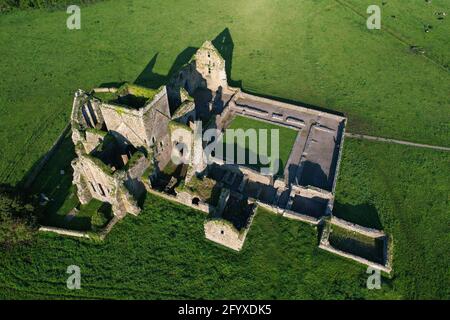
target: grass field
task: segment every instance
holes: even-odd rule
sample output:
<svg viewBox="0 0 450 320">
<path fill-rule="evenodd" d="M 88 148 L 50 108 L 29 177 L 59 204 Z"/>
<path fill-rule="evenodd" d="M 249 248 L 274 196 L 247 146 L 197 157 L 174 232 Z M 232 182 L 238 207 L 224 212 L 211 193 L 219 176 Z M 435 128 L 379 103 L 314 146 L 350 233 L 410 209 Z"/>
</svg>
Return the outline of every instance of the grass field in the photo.
<svg viewBox="0 0 450 320">
<path fill-rule="evenodd" d="M 366 142 L 346 138 L 340 175 L 337 187 L 334 214 L 339 217 L 364 226 L 382 229 L 393 237 L 394 249 L 394 271 L 395 275 L 394 288 L 410 298 L 450 298 L 450 291 L 444 283 L 450 282 L 450 229 L 449 225 L 450 199 L 450 153 L 374 142 Z"/>
<path fill-rule="evenodd" d="M 212 39 L 228 27 L 232 38 L 232 60 L 228 59 L 233 82 L 241 80 L 244 88 L 255 92 L 303 102 L 343 112 L 349 116 L 348 131 L 450 146 L 449 73 L 425 57 L 411 53 L 409 47 L 384 30 L 368 31 L 365 26 L 365 19 L 337 1 L 290 0 L 286 1 L 257 0 L 249 1 L 176 1 L 112 0 L 81 7 L 82 23 L 81 30 L 67 30 L 65 11 L 29 10 L 2 15 L 0 21 L 1 60 L 0 101 L 0 182 L 15 184 L 51 145 L 69 118 L 73 93 L 78 88 L 88 89 L 106 82 L 134 81 L 145 68 L 147 74 L 144 78 L 155 88 L 167 80 L 166 75 L 174 65 L 179 65 L 190 57 L 184 56 L 202 44 L 205 39 Z M 450 43 L 445 40 L 450 28 L 448 16 L 428 34 L 420 34 L 422 16 L 427 17 L 434 11 L 450 11 L 449 3 L 444 0 L 434 0 L 431 4 L 416 0 L 398 15 L 400 23 L 384 19 L 389 26 L 396 27 L 399 34 L 430 50 L 434 56 L 448 57 Z M 400 10 L 404 2 L 390 0 L 383 10 Z M 149 63 L 157 55 L 155 65 Z M 357 8 L 364 13 L 362 4 Z"/>
<path fill-rule="evenodd" d="M 66 29 L 66 11 L 17 11 L 0 16 L 0 75 L 0 183 L 16 184 L 50 147 L 69 119 L 74 91 L 78 88 L 89 89 L 102 83 L 143 80 L 154 89 L 167 81 L 167 75 L 188 59 L 190 54 L 207 39 L 212 39 L 228 28 L 232 38 L 228 43 L 233 58 L 227 60 L 233 82 L 252 92 L 288 99 L 343 112 L 348 116 L 348 131 L 446 146 L 450 145 L 449 51 L 450 17 L 437 21 L 434 12 L 450 12 L 450 4 L 447 0 L 419 1 L 387 0 L 382 9 L 382 30 L 370 31 L 365 27 L 365 10 L 368 4 L 382 2 L 363 0 L 267 0 L 239 1 L 112 0 L 81 7 L 82 29 L 74 32 Z M 39 234 L 34 244 L 10 252 L 0 251 L 0 298 L 267 298 L 305 299 L 386 298 L 450 298 L 449 224 L 450 200 L 450 153 L 387 144 L 346 139 L 334 210 L 337 216 L 364 225 L 383 229 L 394 237 L 394 279 L 384 279 L 382 290 L 369 291 L 365 287 L 365 267 L 317 249 L 317 232 L 307 225 L 262 212 L 256 216 L 243 251 L 239 254 L 223 249 L 204 239 L 202 213 L 148 195 L 144 211 L 139 217 L 127 217 L 115 227 L 104 243 Z M 65 200 L 70 192 L 70 176 L 60 176 L 60 167 L 69 170 L 70 152 L 66 152 L 39 179 L 43 184 L 35 192 L 45 189 L 51 192 L 57 184 L 62 188 L 55 198 Z M 66 267 L 72 264 L 80 265 L 82 274 L 82 291 L 66 290 Z M 425 48 L 425 55 L 412 53 L 410 44 Z M 433 25 L 431 32 L 424 33 L 424 24 Z M 72 207 L 71 199 L 62 206 Z"/>
<path fill-rule="evenodd" d="M 226 130 L 225 132 L 223 141 L 224 145 L 224 153 L 226 156 L 227 144 L 234 144 L 234 162 L 238 163 L 238 156 L 239 152 L 245 152 L 245 163 L 242 164 L 259 171 L 262 168 L 270 168 L 274 173 L 275 163 L 278 159 L 278 169 L 276 173 L 280 176 L 283 176 L 285 167 L 289 158 L 293 146 L 298 133 L 298 131 L 284 127 L 242 116 L 236 116 L 227 128 L 227 129 L 236 130 L 242 129 L 245 133 L 248 130 L 256 130 L 257 144 L 251 143 L 248 137 L 245 138 L 245 142 L 235 138 L 234 141 L 227 141 Z M 279 138 L 278 143 L 279 152 L 278 156 L 272 155 L 271 130 L 278 130 Z M 259 130 L 267 130 L 267 147 L 266 152 L 259 152 L 259 144 L 262 143 L 259 139 Z M 250 163 L 251 154 L 256 157 L 257 156 L 258 163 Z M 258 160 L 263 159 L 272 159 L 269 165 L 264 162 L 262 163 Z M 233 131 L 231 131 L 232 136 L 238 135 Z"/>
<path fill-rule="evenodd" d="M 204 214 L 149 195 L 144 213 L 137 218 L 127 217 L 114 228 L 104 243 L 97 244 L 63 237 L 41 235 L 33 246 L 20 248 L 4 259 L 4 253 L 0 253 L 0 298 L 75 298 L 125 298 L 129 299 L 146 298 L 216 298 L 220 299 L 235 298 L 261 299 L 266 298 L 302 299 L 361 298 L 374 294 L 365 289 L 365 268 L 326 253 L 317 248 L 317 232 L 309 225 L 287 220 L 269 213 L 259 212 L 252 227 L 243 251 L 237 254 L 206 240 L 203 233 Z M 66 289 L 66 267 L 72 264 L 80 266 L 82 277 L 81 290 L 71 291 Z M 377 293 L 389 297 L 398 297 L 394 292 L 381 291 Z"/>
<path fill-rule="evenodd" d="M 40 234 L 33 245 L 21 247 L 12 252 L 0 252 L 0 298 L 193 298 L 247 298 L 320 299 L 429 298 L 448 299 L 449 265 L 448 195 L 450 191 L 448 183 L 450 154 L 385 144 L 346 139 L 337 194 L 336 215 L 369 226 L 380 224 L 394 239 L 394 273 L 392 279 L 383 279 L 382 289 L 373 291 L 365 289 L 366 267 L 320 250 L 317 246 L 317 231 L 309 225 L 261 211 L 257 214 L 242 252 L 236 253 L 205 240 L 203 232 L 204 213 L 148 195 L 143 213 L 137 217 L 128 216 L 115 227 L 103 243 L 98 243 L 57 236 Z M 65 286 L 67 265 L 80 265 L 82 274 L 82 291 L 69 291 Z M 361 221 L 361 214 L 370 218 Z"/>
</svg>

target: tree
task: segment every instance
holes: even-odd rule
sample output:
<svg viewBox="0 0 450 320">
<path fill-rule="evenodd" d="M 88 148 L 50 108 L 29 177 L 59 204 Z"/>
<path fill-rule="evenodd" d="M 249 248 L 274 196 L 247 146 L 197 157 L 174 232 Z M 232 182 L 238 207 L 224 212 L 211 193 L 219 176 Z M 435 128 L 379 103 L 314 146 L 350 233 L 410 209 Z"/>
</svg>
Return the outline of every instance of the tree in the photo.
<svg viewBox="0 0 450 320">
<path fill-rule="evenodd" d="M 19 244 L 27 243 L 31 241 L 33 237 L 35 223 L 34 208 L 31 204 L 27 203 L 25 199 L 13 189 L 9 187 L 0 186 L 0 249 L 10 249 Z"/>
</svg>

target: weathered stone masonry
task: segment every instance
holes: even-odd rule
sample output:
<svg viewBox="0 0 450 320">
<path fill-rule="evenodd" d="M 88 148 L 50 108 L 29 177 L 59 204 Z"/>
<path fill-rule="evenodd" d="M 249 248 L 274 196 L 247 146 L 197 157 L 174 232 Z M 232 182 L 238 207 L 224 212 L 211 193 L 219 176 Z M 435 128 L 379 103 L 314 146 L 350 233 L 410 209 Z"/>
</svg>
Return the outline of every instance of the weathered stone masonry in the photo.
<svg viewBox="0 0 450 320">
<path fill-rule="evenodd" d="M 335 188 L 344 138 L 346 118 L 339 116 L 244 93 L 239 89 L 228 86 L 225 66 L 226 62 L 210 41 L 206 41 L 193 57 L 166 85 L 154 90 L 131 84 L 125 84 L 119 88 L 97 88 L 88 93 L 79 89 L 75 94 L 71 119 L 73 141 L 76 146 L 77 157 L 72 163 L 74 174 L 73 182 L 77 187 L 80 202 L 86 203 L 92 198 L 111 203 L 116 220 L 128 214 L 139 214 L 138 199 L 146 192 L 154 193 L 205 212 L 208 216 L 204 224 L 205 238 L 238 251 L 242 249 L 258 205 L 284 217 L 307 222 L 314 225 L 321 225 L 332 216 Z M 211 157 L 212 163 L 198 161 L 176 166 L 170 160 L 175 147 L 188 144 L 192 147 L 205 147 L 192 145 L 197 127 L 196 119 L 202 121 L 204 131 L 211 127 L 223 133 L 236 115 L 252 118 L 290 128 L 298 132 L 282 176 L 266 175 L 242 165 L 225 163 L 223 159 Z M 346 253 L 330 247 L 325 236 L 320 248 L 348 257 Z M 385 271 L 390 271 L 390 265 L 375 265 Z M 365 264 L 374 265 L 365 259 L 354 259 Z M 352 227 L 352 231 L 364 234 L 360 229 Z M 194 151 L 189 157 L 199 157 Z M 341 228 L 351 227 L 340 223 Z M 179 150 L 179 156 L 186 156 Z"/>
</svg>

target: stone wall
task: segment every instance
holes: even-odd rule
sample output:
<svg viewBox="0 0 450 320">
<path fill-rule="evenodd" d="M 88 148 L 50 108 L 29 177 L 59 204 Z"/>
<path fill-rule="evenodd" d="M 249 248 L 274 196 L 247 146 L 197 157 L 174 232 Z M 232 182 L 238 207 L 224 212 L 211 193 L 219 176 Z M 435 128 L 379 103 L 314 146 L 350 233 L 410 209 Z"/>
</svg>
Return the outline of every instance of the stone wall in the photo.
<svg viewBox="0 0 450 320">
<path fill-rule="evenodd" d="M 334 216 L 332 216 L 330 222 L 332 225 L 336 225 L 347 230 L 359 233 L 371 238 L 377 238 L 386 236 L 386 234 L 382 231 L 376 229 L 364 227 L 344 220 L 338 218 Z"/>
<path fill-rule="evenodd" d="M 155 144 L 157 153 L 163 152 L 165 148 L 170 146 L 168 125 L 171 120 L 170 110 L 166 87 L 164 86 L 159 93 L 157 93 L 152 102 L 143 109 L 143 123 L 145 131 L 144 137 L 146 135 L 149 148 Z"/>
<path fill-rule="evenodd" d="M 76 237 L 81 238 L 90 238 L 89 234 L 86 232 L 77 231 L 59 228 L 55 227 L 42 226 L 37 229 L 41 232 L 48 232 L 55 233 L 60 235 Z"/>
<path fill-rule="evenodd" d="M 338 218 L 332 217 L 329 223 L 325 224 L 320 240 L 319 248 L 327 251 L 358 262 L 365 265 L 378 269 L 389 274 L 392 270 L 392 251 L 391 253 L 392 246 L 389 242 L 388 238 L 384 232 L 374 229 L 363 227 Z M 383 254 L 385 261 L 385 265 L 374 262 L 351 253 L 340 250 L 332 246 L 329 241 L 330 232 L 331 225 L 335 225 L 350 231 L 372 238 L 376 238 L 384 240 L 384 250 Z"/>
<path fill-rule="evenodd" d="M 227 81 L 227 77 L 225 67 L 225 61 L 217 50 L 210 41 L 206 41 L 198 50 L 195 55 L 195 64 L 197 72 L 206 80 L 208 89 L 215 92 L 221 87 L 222 89 L 228 87 Z"/>
<path fill-rule="evenodd" d="M 339 250 L 329 245 L 320 244 L 319 247 L 320 248 L 334 254 L 350 259 L 373 268 L 378 269 L 389 274 L 392 270 L 392 268 L 376 263 L 355 255 Z"/>
<path fill-rule="evenodd" d="M 221 166 L 222 168 L 238 174 L 243 174 L 247 176 L 249 180 L 263 184 L 267 185 L 271 185 L 272 183 L 272 176 L 264 175 L 257 171 L 241 165 L 235 164 L 228 164 L 221 159 L 215 157 L 211 157 L 212 161 L 217 164 Z"/>
<path fill-rule="evenodd" d="M 85 135 L 85 139 L 81 139 L 84 147 L 86 151 L 86 153 L 89 153 L 96 148 L 103 139 L 105 137 L 102 134 L 86 130 Z"/>
<path fill-rule="evenodd" d="M 212 219 L 214 220 L 209 220 L 204 223 L 204 227 L 205 237 L 209 240 L 213 241 L 227 247 L 237 251 L 241 250 L 245 241 L 246 236 L 246 232 L 240 232 L 232 226 L 230 222 L 220 219 Z"/>
<path fill-rule="evenodd" d="M 79 154 L 78 158 L 73 161 L 72 165 L 74 172 L 74 180 L 77 184 L 78 195 L 81 203 L 87 203 L 90 199 L 86 199 L 84 192 L 88 192 L 92 197 L 104 202 L 114 203 L 115 199 L 116 183 L 112 174 L 107 174 L 92 161 L 87 155 Z M 86 185 L 80 180 L 84 179 Z"/>
</svg>

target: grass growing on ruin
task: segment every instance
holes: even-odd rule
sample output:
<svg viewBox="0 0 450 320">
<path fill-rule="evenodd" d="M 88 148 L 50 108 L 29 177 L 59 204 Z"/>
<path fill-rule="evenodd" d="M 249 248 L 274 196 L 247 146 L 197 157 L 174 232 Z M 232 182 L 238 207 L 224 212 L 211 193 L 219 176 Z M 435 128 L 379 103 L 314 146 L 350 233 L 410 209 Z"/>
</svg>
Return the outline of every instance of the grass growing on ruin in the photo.
<svg viewBox="0 0 450 320">
<path fill-rule="evenodd" d="M 239 152 L 245 152 L 246 157 L 246 161 L 245 165 L 251 168 L 259 171 L 262 168 L 270 167 L 274 168 L 274 163 L 266 164 L 259 163 L 261 158 L 274 157 L 271 153 L 272 149 L 271 138 L 271 130 L 279 130 L 279 144 L 278 167 L 277 175 L 282 176 L 296 138 L 298 133 L 298 131 L 288 128 L 242 116 L 236 116 L 227 128 L 227 129 L 237 130 L 241 129 L 245 132 L 248 130 L 255 130 L 257 139 L 257 144 L 255 145 L 250 143 L 247 136 L 244 143 L 238 139 L 231 141 L 227 141 L 226 136 L 226 130 L 225 130 L 223 142 L 224 142 L 224 154 L 226 154 L 226 149 L 228 144 L 234 144 L 234 152 L 236 164 L 238 159 L 237 154 Z M 266 153 L 259 153 L 259 130 L 267 130 L 267 146 Z M 253 164 L 249 163 L 249 158 L 250 154 L 257 155 L 258 164 Z"/>
<path fill-rule="evenodd" d="M 112 0 L 81 7 L 82 25 L 80 30 L 67 30 L 66 25 L 67 14 L 64 10 L 51 12 L 44 10 L 18 11 L 3 15 L 0 20 L 0 42 L 9 44 L 2 47 L 0 97 L 0 183 L 16 184 L 54 141 L 69 119 L 74 91 L 78 88 L 88 90 L 101 84 L 113 82 L 134 81 L 148 65 L 146 78 L 155 90 L 166 81 L 165 77 L 179 54 L 190 47 L 198 47 L 207 39 L 212 39 L 228 27 L 233 41 L 227 41 L 232 49 L 231 78 L 235 81 L 242 80 L 243 88 L 254 92 L 295 100 L 343 112 L 349 116 L 348 131 L 442 145 L 450 145 L 450 113 L 448 91 L 450 80 L 449 73 L 424 57 L 411 52 L 408 47 L 383 30 L 366 30 L 366 20 L 336 1 L 289 0 L 281 2 L 267 0 L 249 1 L 220 1 Z M 442 22 L 434 21 L 433 11 L 450 11 L 447 0 L 433 0 L 431 4 L 421 1 L 407 3 L 390 1 L 381 9 L 388 15 L 381 20 L 419 46 L 423 46 L 436 57 L 442 55 L 445 62 L 450 51 L 449 32 L 449 15 Z M 352 1 L 364 14 L 366 1 Z M 423 30 L 424 22 L 434 25 L 433 30 L 426 34 Z M 190 58 L 181 55 L 179 61 L 184 62 Z M 149 63 L 157 55 L 153 69 Z M 147 23 L 150 14 L 153 22 Z M 398 18 L 388 18 L 392 14 Z"/>
</svg>

